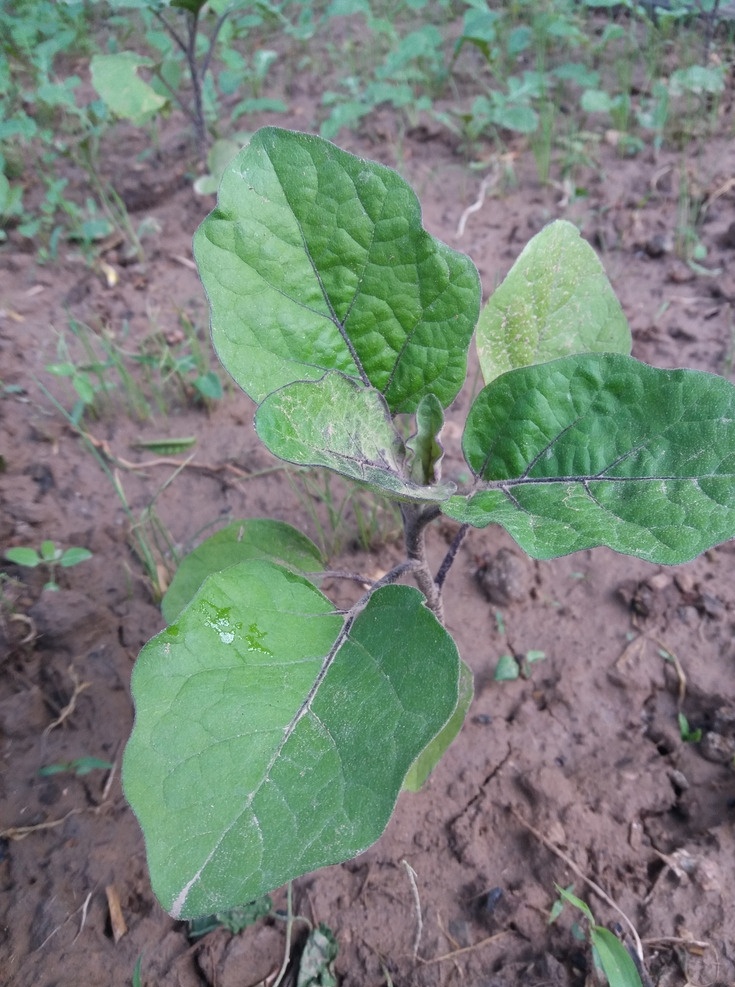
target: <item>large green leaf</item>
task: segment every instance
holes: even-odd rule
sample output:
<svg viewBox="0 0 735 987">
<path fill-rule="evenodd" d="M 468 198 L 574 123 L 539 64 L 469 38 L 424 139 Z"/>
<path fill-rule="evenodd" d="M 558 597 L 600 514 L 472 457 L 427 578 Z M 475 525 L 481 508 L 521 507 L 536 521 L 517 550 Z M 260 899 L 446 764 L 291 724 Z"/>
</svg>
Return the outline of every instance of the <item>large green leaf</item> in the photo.
<svg viewBox="0 0 735 987">
<path fill-rule="evenodd" d="M 207 576 L 240 562 L 256 558 L 269 560 L 306 573 L 322 571 L 323 561 L 319 549 L 302 533 L 288 524 L 273 519 L 247 519 L 234 521 L 202 542 L 182 560 L 161 603 L 162 614 L 167 623 L 172 623 L 193 597 Z"/>
<path fill-rule="evenodd" d="M 483 376 L 487 383 L 508 370 L 549 361 L 559 357 L 590 352 L 630 353 L 631 337 L 627 321 L 598 257 L 573 224 L 557 219 L 530 240 L 504 280 L 492 295 L 480 315 L 477 327 L 477 348 Z"/>
<path fill-rule="evenodd" d="M 494 522 L 502 525 L 531 556 L 544 559 L 599 545 L 659 563 L 680 563 L 735 535 L 735 389 L 727 380 L 704 372 L 654 369 L 626 356 L 610 354 L 563 358 L 548 364 L 511 371 L 483 388 L 470 410 L 463 439 L 465 457 L 477 479 L 473 494 L 451 498 L 441 509 L 453 518 L 480 527 Z"/>
<path fill-rule="evenodd" d="M 289 570 L 261 560 L 244 562 L 208 578 L 178 621 L 147 644 L 137 661 L 132 684 L 137 716 L 123 765 L 125 792 L 144 830 L 153 889 L 166 909 L 179 918 L 221 911 L 251 900 L 305 872 L 354 856 L 381 836 L 410 765 L 453 714 L 458 702 L 459 658 L 453 640 L 425 606 L 423 595 L 411 587 L 390 585 L 376 591 L 351 625 L 309 581 Z"/>
<path fill-rule="evenodd" d="M 257 132 L 223 175 L 217 206 L 196 233 L 194 245 L 199 271 L 210 301 L 213 340 L 221 360 L 240 386 L 259 403 L 276 388 L 298 380 L 321 378 L 325 370 L 338 370 L 382 391 L 392 413 L 414 411 L 423 395 L 433 392 L 446 407 L 464 382 L 467 351 L 479 310 L 480 281 L 472 261 L 431 237 L 422 227 L 419 202 L 411 188 L 392 170 L 346 153 L 321 138 L 268 127 Z"/>
<path fill-rule="evenodd" d="M 403 475 L 403 444 L 393 424 L 390 413 L 380 392 L 340 373 L 332 372 L 315 382 L 294 382 L 269 395 L 258 408 L 255 421 L 257 433 L 266 446 L 281 459 L 300 465 L 325 467 L 397 499 L 422 501 L 445 500 L 454 491 L 454 484 L 424 486 Z"/>
</svg>

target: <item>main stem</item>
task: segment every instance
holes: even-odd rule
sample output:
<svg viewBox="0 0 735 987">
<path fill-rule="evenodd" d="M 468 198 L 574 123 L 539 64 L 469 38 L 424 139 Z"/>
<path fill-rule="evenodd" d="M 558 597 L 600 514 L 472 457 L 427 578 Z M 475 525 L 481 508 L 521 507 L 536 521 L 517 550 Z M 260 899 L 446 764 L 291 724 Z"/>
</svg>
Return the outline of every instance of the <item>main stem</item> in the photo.
<svg viewBox="0 0 735 987">
<path fill-rule="evenodd" d="M 401 511 L 403 519 L 406 549 L 408 558 L 414 565 L 412 571 L 419 589 L 425 595 L 428 606 L 442 624 L 444 623 L 443 606 L 441 587 L 434 578 L 431 572 L 426 555 L 425 534 L 426 526 L 440 514 L 439 509 L 435 507 L 422 507 L 411 504 L 402 506 Z"/>
</svg>

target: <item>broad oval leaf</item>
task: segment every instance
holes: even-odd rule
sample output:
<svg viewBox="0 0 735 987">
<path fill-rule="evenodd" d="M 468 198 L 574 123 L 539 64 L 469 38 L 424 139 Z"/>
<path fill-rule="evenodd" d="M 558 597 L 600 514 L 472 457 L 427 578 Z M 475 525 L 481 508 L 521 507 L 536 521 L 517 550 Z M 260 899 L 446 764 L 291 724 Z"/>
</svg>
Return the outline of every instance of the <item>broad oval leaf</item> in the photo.
<svg viewBox="0 0 735 987">
<path fill-rule="evenodd" d="M 431 237 L 421 226 L 420 206 L 413 190 L 392 169 L 355 157 L 318 137 L 267 127 L 260 130 L 224 173 L 217 206 L 194 236 L 195 255 L 210 304 L 213 338 L 219 357 L 239 385 L 258 403 L 276 388 L 298 380 L 317 379 L 327 370 L 338 370 L 381 390 L 392 413 L 413 412 L 424 395 L 432 391 L 446 407 L 464 382 L 467 352 L 479 311 L 480 280 L 472 261 Z"/>
<path fill-rule="evenodd" d="M 178 621 L 145 645 L 131 681 L 136 707 L 135 726 L 124 756 L 123 777 L 126 795 L 144 830 L 153 889 L 164 907 L 178 919 L 221 911 L 254 899 L 305 872 L 355 856 L 377 839 L 385 828 L 410 765 L 450 718 L 458 703 L 459 659 L 454 641 L 424 604 L 424 596 L 411 587 L 390 585 L 376 591 L 351 625 L 311 583 L 290 571 L 264 561 L 246 561 L 208 578 Z"/>
<path fill-rule="evenodd" d="M 269 395 L 258 408 L 255 419 L 256 430 L 263 443 L 278 457 L 294 464 L 327 468 L 395 499 L 415 501 L 445 501 L 455 489 L 453 484 L 422 485 L 403 474 L 404 448 L 384 399 L 378 390 L 363 385 L 351 377 L 335 372 L 326 374 L 321 380 L 294 382 Z"/>
<path fill-rule="evenodd" d="M 571 357 L 509 372 L 488 385 L 479 394 L 469 414 L 463 439 L 465 457 L 477 479 L 474 494 L 452 497 L 441 509 L 450 516 L 479 527 L 498 522 L 533 558 L 546 559 L 599 545 L 659 563 L 678 564 L 735 535 L 735 387 L 719 376 L 691 370 L 658 370 L 620 354 Z"/>
<path fill-rule="evenodd" d="M 161 603 L 162 614 L 167 623 L 171 624 L 190 601 L 208 576 L 248 559 L 265 559 L 305 573 L 320 572 L 323 568 L 323 559 L 317 546 L 299 531 L 287 523 L 271 519 L 246 519 L 234 521 L 203 541 L 182 560 Z"/>
<path fill-rule="evenodd" d="M 477 347 L 483 377 L 487 383 L 508 370 L 546 362 L 559 357 L 590 352 L 616 352 L 628 354 L 631 348 L 631 335 L 625 315 L 594 250 L 581 236 L 576 227 L 568 221 L 558 220 L 548 225 L 529 241 L 506 277 L 491 296 L 481 313 L 477 327 Z"/>
</svg>

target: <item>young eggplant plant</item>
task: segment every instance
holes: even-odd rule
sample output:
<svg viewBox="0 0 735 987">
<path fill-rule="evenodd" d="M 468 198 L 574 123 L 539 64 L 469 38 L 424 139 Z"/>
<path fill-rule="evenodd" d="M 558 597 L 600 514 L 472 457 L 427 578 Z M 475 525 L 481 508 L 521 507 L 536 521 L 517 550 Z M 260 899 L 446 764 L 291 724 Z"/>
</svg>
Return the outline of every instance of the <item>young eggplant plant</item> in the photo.
<svg viewBox="0 0 735 987">
<path fill-rule="evenodd" d="M 379 838 L 403 788 L 418 789 L 460 728 L 472 696 L 471 676 L 442 620 L 442 586 L 468 527 L 501 524 L 533 558 L 546 559 L 601 545 L 657 563 L 681 563 L 735 534 L 735 388 L 726 380 L 701 371 L 652 369 L 629 356 L 631 333 L 595 253 L 568 222 L 554 222 L 534 237 L 480 315 L 480 280 L 472 262 L 425 232 L 416 195 L 396 173 L 311 136 L 268 127 L 257 132 L 224 174 L 217 206 L 195 234 L 195 253 L 210 305 L 214 345 L 225 368 L 257 404 L 255 431 L 273 454 L 289 463 L 325 468 L 399 502 L 405 531 L 406 557 L 343 613 L 318 588 L 324 564 L 313 543 L 287 524 L 263 519 L 236 522 L 203 543 L 181 566 L 162 605 L 169 626 L 143 648 L 134 672 L 135 725 L 124 758 L 124 789 L 144 831 L 153 889 L 170 914 L 183 919 L 239 906 L 310 870 L 351 858 Z M 466 491 L 441 476 L 443 414 L 462 387 L 476 322 L 478 354 L 486 385 L 474 399 L 463 431 L 462 450 L 474 478 Z M 460 522 L 456 536 L 437 572 L 431 571 L 425 549 L 427 526 L 442 515 Z M 405 442 L 405 416 L 414 416 L 413 436 Z"/>
</svg>

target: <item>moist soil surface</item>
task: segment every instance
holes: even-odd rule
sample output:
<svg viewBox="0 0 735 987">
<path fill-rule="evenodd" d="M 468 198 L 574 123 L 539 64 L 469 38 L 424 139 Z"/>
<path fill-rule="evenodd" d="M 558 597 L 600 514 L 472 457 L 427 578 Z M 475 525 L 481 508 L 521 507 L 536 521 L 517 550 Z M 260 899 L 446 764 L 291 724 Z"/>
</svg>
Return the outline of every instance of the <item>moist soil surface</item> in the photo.
<svg viewBox="0 0 735 987">
<path fill-rule="evenodd" d="M 191 390 L 167 388 L 148 418 L 132 407 L 131 391 L 117 382 L 82 419 L 85 441 L 53 402 L 72 408 L 70 382 L 47 373 L 72 319 L 136 354 L 154 339 L 180 344 L 182 312 L 206 335 L 206 306 L 192 261 L 191 235 L 215 201 L 195 195 L 188 179 L 182 122 L 172 119 L 154 157 L 135 165 L 135 135 L 121 128 L 109 145 L 108 174 L 128 205 L 134 226 L 151 216 L 159 232 L 147 240 L 142 262 L 113 242 L 89 265 L 70 249 L 43 267 L 12 233 L 0 256 L 1 447 L 0 547 L 55 543 L 90 548 L 92 559 L 58 573 L 59 591 L 43 590 L 46 573 L 5 564 L 0 632 L 0 981 L 19 987 L 128 985 L 140 957 L 141 984 L 151 987 L 245 987 L 272 983 L 284 957 L 286 923 L 275 913 L 234 934 L 222 927 L 196 940 L 161 909 L 150 890 L 142 834 L 121 790 L 120 759 L 134 719 L 129 680 L 137 652 L 163 625 L 154 585 L 132 546 L 158 520 L 180 554 L 230 518 L 271 517 L 290 522 L 327 546 L 333 567 L 377 575 L 400 559 L 395 517 L 385 516 L 382 533 L 349 510 L 332 525 L 327 510 L 345 499 L 339 487 L 281 468 L 256 442 L 250 401 L 229 383 L 223 399 L 198 406 Z M 445 588 L 446 624 L 475 675 L 475 696 L 466 724 L 422 792 L 402 795 L 383 838 L 353 861 L 299 878 L 293 885 L 294 913 L 331 928 L 340 947 L 334 970 L 343 987 L 470 985 L 583 985 L 594 982 L 589 948 L 578 937 L 571 906 L 550 925 L 557 884 L 588 900 L 597 919 L 634 945 L 627 916 L 641 940 L 652 984 L 735 985 L 735 772 L 735 550 L 728 543 L 685 565 L 665 569 L 599 549 L 544 563 L 528 560 L 501 529 L 489 528 L 466 538 Z M 735 146 L 723 140 L 687 150 L 620 158 L 612 146 L 599 149 L 599 166 L 577 177 L 584 196 L 567 186 L 539 183 L 529 154 L 511 154 L 479 173 L 429 124 L 396 137 L 391 118 L 377 116 L 363 134 L 344 139 L 347 149 L 399 168 L 419 194 L 428 231 L 474 258 L 487 293 L 502 278 L 530 236 L 555 217 L 570 218 L 598 250 L 631 324 L 635 356 L 659 367 L 687 366 L 731 376 L 735 287 Z M 699 212 L 706 261 L 691 266 L 681 257 L 682 180 Z M 461 429 L 471 398 L 470 389 L 453 404 L 446 430 L 444 476 L 462 478 Z M 515 681 L 495 681 L 498 659 L 543 652 Z M 40 774 L 41 768 L 97 757 L 114 768 Z M 143 449 L 136 442 L 196 437 L 187 452 Z M 438 564 L 456 528 L 446 521 L 432 534 L 431 553 Z M 325 587 L 341 603 L 358 590 L 337 581 Z M 291 984 L 306 924 L 295 922 Z M 483 204 L 462 218 L 488 176 Z M 274 910 L 285 909 L 285 890 L 273 893 Z M 301 127 L 298 113 L 273 122 Z M 683 740 L 678 714 L 685 715 L 691 735 Z M 159 557 L 159 585 L 172 558 Z"/>
</svg>

